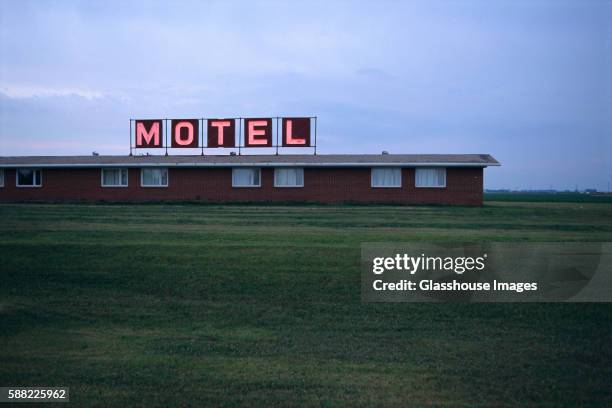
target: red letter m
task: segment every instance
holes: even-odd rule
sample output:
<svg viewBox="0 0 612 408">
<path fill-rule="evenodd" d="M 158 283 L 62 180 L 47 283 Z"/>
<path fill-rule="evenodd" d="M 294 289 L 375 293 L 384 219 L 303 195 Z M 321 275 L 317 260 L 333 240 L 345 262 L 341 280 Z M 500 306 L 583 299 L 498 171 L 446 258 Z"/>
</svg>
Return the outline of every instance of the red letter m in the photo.
<svg viewBox="0 0 612 408">
<path fill-rule="evenodd" d="M 136 120 L 136 148 L 157 148 L 162 147 L 162 120 Z"/>
</svg>

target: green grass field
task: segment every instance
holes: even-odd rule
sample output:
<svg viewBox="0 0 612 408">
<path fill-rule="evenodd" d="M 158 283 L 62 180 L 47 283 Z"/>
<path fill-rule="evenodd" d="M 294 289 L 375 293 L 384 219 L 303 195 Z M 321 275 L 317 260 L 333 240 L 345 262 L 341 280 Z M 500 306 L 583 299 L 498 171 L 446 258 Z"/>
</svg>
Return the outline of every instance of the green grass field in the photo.
<svg viewBox="0 0 612 408">
<path fill-rule="evenodd" d="M 0 205 L 0 386 L 69 386 L 73 406 L 141 405 L 250 406 L 306 405 L 311 406 L 612 406 L 612 304 L 362 304 L 360 300 L 360 242 L 425 240 L 498 241 L 612 241 L 612 203 L 489 202 L 483 207 L 391 207 L 156 205 Z"/>
<path fill-rule="evenodd" d="M 608 193 L 589 194 L 570 192 L 544 193 L 536 192 L 489 192 L 485 194 L 485 200 L 494 201 L 527 202 L 571 202 L 594 203 L 605 203 L 612 204 L 612 194 Z"/>
</svg>

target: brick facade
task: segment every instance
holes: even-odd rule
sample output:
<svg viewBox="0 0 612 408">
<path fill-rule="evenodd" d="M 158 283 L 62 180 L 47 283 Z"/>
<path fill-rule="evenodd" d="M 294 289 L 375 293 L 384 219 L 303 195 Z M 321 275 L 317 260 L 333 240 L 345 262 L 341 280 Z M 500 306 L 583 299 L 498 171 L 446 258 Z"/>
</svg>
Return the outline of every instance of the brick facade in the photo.
<svg viewBox="0 0 612 408">
<path fill-rule="evenodd" d="M 97 168 L 42 168 L 42 187 L 16 187 L 16 169 L 4 169 L 4 187 L 0 187 L 0 201 L 136 201 L 159 200 L 187 200 L 221 202 L 226 201 L 293 201 L 335 203 L 349 202 L 370 203 L 425 204 L 482 205 L 483 195 L 483 167 L 447 167 L 446 188 L 415 188 L 414 168 L 402 168 L 402 188 L 371 188 L 371 173 L 370 168 L 304 167 L 304 188 L 274 188 L 274 168 L 261 168 L 261 187 L 232 188 L 232 168 L 177 168 L 169 167 L 169 187 L 140 187 L 140 168 L 130 168 L 128 172 L 129 182 L 127 187 L 101 187 L 101 170 Z"/>
</svg>

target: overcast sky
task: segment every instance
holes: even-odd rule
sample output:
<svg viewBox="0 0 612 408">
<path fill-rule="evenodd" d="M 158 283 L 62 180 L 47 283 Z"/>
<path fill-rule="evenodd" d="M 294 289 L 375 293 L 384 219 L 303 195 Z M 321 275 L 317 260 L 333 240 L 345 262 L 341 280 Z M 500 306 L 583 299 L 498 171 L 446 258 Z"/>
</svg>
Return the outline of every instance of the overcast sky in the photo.
<svg viewBox="0 0 612 408">
<path fill-rule="evenodd" d="M 485 173 L 486 188 L 597 188 L 605 191 L 612 180 L 612 1 L 581 1 L 339 2 L 333 1 L 311 2 L 130 2 L 93 1 L 73 2 L 0 0 L 0 155 L 107 154 L 127 154 L 129 117 L 318 116 L 318 144 L 320 153 L 462 153 L 490 153 L 502 163 L 502 168 L 489 168 Z"/>
</svg>

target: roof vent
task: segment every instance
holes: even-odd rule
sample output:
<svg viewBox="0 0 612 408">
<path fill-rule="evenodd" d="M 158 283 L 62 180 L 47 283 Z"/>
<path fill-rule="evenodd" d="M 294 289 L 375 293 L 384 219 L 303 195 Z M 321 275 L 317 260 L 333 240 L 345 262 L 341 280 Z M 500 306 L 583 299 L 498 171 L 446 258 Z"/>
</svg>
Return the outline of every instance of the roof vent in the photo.
<svg viewBox="0 0 612 408">
<path fill-rule="evenodd" d="M 232 156 L 236 156 L 236 152 L 233 152 L 233 151 L 229 153 L 231 157 Z"/>
<path fill-rule="evenodd" d="M 387 155 L 390 153 L 387 151 L 382 151 L 382 155 Z"/>
<path fill-rule="evenodd" d="M 92 156 L 99 156 L 99 153 L 95 151 L 93 151 L 92 154 Z"/>
</svg>

